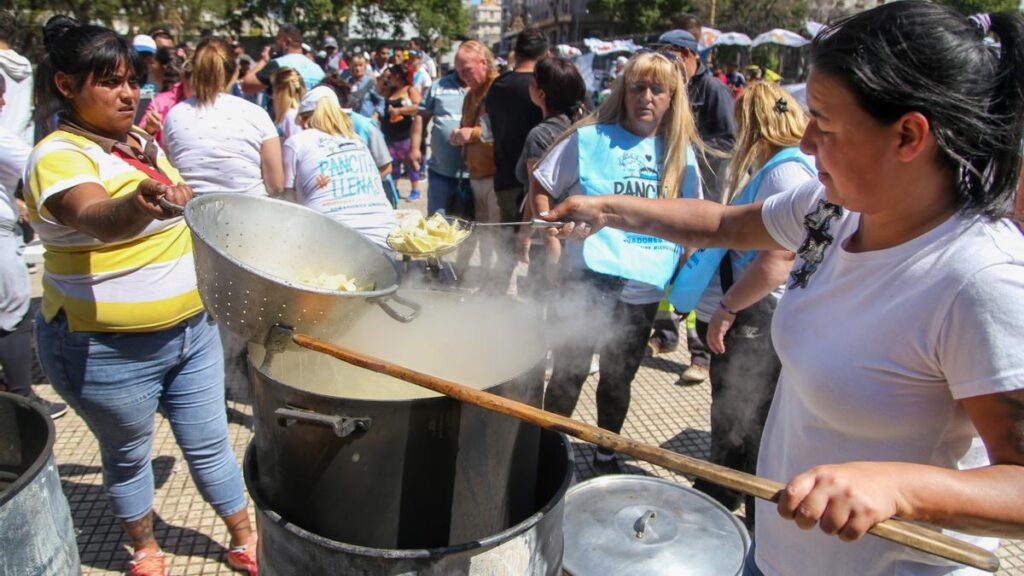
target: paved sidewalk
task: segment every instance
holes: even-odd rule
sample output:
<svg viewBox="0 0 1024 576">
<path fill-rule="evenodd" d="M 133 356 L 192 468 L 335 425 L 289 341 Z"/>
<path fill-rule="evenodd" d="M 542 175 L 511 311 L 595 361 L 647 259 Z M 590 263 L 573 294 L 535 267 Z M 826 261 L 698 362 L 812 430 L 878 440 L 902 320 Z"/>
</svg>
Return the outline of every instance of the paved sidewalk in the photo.
<svg viewBox="0 0 1024 576">
<path fill-rule="evenodd" d="M 155 534 L 170 557 L 170 572 L 177 575 L 233 574 L 223 561 L 228 533 L 212 510 L 198 494 L 166 420 L 158 415 L 153 453 L 153 464 L 157 482 L 155 509 L 157 516 Z M 122 573 L 129 558 L 122 529 L 113 518 L 103 493 L 98 448 L 93 436 L 76 413 L 72 411 L 57 421 L 56 456 L 65 493 L 70 503 L 85 575 Z M 708 458 L 710 390 L 708 383 L 686 387 L 677 386 L 678 376 L 689 361 L 683 352 L 676 352 L 645 360 L 634 382 L 632 404 L 623 432 L 625 436 L 701 458 Z M 240 461 L 251 436 L 252 412 L 247 391 L 232 385 L 229 389 L 228 414 L 232 445 Z M 1024 576 L 1024 541 L 1005 542 L 1000 554 L 1004 568 L 999 574 Z M 584 390 L 575 417 L 586 422 L 595 423 L 594 387 L 597 377 L 591 376 Z M 626 472 L 652 475 L 688 484 L 688 479 L 643 462 L 627 461 L 623 467 Z M 591 446 L 575 442 L 577 479 L 593 477 Z M 48 384 L 35 387 L 39 394 L 49 399 L 58 399 Z M 424 200 L 404 204 L 403 208 L 423 208 Z M 44 382 L 37 369 L 35 382 Z M 33 275 L 37 290 L 40 274 Z"/>
</svg>

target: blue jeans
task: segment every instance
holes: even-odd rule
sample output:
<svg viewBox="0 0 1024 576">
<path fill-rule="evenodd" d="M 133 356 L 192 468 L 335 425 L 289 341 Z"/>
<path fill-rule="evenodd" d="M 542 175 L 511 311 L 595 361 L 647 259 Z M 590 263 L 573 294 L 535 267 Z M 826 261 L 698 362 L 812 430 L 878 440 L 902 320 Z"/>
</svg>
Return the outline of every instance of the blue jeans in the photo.
<svg viewBox="0 0 1024 576">
<path fill-rule="evenodd" d="M 751 546 L 744 561 L 742 576 L 764 576 L 763 572 L 758 568 L 754 560 L 756 547 L 756 543 L 752 542 Z"/>
<path fill-rule="evenodd" d="M 453 202 L 455 198 L 460 192 L 460 187 L 468 184 L 467 180 L 443 175 L 437 172 L 432 169 L 428 169 L 428 216 L 438 212 L 446 214 Z"/>
<path fill-rule="evenodd" d="M 48 324 L 39 313 L 36 319 L 37 348 L 43 370 L 56 391 L 79 413 L 100 443 L 104 485 L 115 517 L 128 522 L 140 519 L 151 511 L 155 492 L 151 458 L 156 409 L 162 408 L 189 466 L 194 481 L 205 500 L 223 517 L 244 510 L 246 503 L 240 470 L 229 443 L 225 406 L 223 352 L 217 327 L 204 311 L 169 329 L 147 333 L 70 332 L 63 313 Z"/>
</svg>

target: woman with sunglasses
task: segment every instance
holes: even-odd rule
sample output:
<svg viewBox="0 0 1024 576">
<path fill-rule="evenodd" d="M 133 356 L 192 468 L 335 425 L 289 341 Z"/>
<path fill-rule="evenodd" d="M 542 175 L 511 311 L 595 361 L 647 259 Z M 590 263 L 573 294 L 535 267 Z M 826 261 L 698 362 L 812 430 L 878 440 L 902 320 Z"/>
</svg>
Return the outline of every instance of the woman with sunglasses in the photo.
<svg viewBox="0 0 1024 576">
<path fill-rule="evenodd" d="M 551 283 L 562 286 L 561 297 L 550 302 L 557 324 L 569 327 L 565 338 L 554 337 L 554 368 L 544 399 L 545 409 L 569 416 L 573 412 L 596 349 L 600 355 L 600 377 L 597 389 L 598 426 L 619 433 L 629 410 L 631 382 L 641 361 L 658 304 L 682 254 L 682 246 L 652 237 L 609 229 L 583 242 L 567 242 L 564 257 L 559 239 L 549 236 L 546 241 Z M 532 173 L 531 198 L 535 212 L 546 212 L 553 203 L 575 197 L 633 196 L 644 202 L 657 198 L 702 198 L 701 185 L 692 146 L 700 146 L 679 68 L 661 54 L 646 53 L 633 57 L 625 66 L 611 93 L 596 112 L 571 127 L 554 143 Z M 614 452 L 598 450 L 594 465 L 604 472 L 616 469 Z"/>
<path fill-rule="evenodd" d="M 173 431 L 196 485 L 229 530 L 232 546 L 226 555 L 229 566 L 256 575 L 255 533 L 250 523 L 241 473 L 230 444 L 225 410 L 223 354 L 216 324 L 205 312 L 198 293 L 189 230 L 182 218 L 160 207 L 162 198 L 183 206 L 192 196 L 192 191 L 153 140 L 133 123 L 140 92 L 136 76 L 140 59 L 130 44 L 111 30 L 56 15 L 44 28 L 45 55 L 39 67 L 36 101 L 38 118 L 47 118 L 59 110 L 59 126 L 33 149 L 26 168 L 25 196 L 31 222 L 46 247 L 42 305 L 35 322 L 39 360 L 54 389 L 77 411 L 97 438 L 102 454 L 103 484 L 113 513 L 122 523 L 134 554 L 129 566 L 131 575 L 165 575 L 167 561 L 153 533 L 154 478 L 151 463 L 156 411 L 160 408 Z"/>
<path fill-rule="evenodd" d="M 695 201 L 642 201 L 621 197 L 570 198 L 545 217 L 586 222 L 564 231 L 584 235 L 610 227 L 655 235 L 696 246 L 793 250 L 798 257 L 773 321 L 771 334 L 783 366 L 760 448 L 758 474 L 787 484 L 778 503 L 757 502 L 756 551 L 748 560 L 748 574 L 962 575 L 976 572 L 881 539 L 861 537 L 875 524 L 894 516 L 950 529 L 955 536 L 994 550 L 1000 537 L 1024 538 L 1024 360 L 1019 343 L 1024 330 L 1024 238 L 1005 215 L 1018 181 L 1024 125 L 1024 19 L 1018 12 L 966 17 L 947 7 L 918 0 L 907 0 L 875 8 L 830 25 L 813 40 L 807 93 L 811 117 L 800 147 L 817 158 L 818 180 L 755 204 L 731 206 Z M 984 44 L 990 31 L 1001 42 L 999 51 Z"/>
</svg>

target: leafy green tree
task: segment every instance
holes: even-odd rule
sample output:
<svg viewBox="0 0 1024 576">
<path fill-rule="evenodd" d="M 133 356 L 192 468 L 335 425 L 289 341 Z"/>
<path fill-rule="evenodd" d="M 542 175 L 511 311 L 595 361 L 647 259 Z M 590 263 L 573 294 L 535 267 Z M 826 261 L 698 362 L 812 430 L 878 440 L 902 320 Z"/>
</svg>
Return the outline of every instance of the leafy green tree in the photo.
<svg viewBox="0 0 1024 576">
<path fill-rule="evenodd" d="M 587 5 L 588 10 L 595 13 L 604 15 L 615 25 L 614 34 L 639 34 L 667 30 L 670 26 L 670 20 L 672 16 L 685 12 L 696 12 L 697 6 L 689 0 L 591 0 Z"/>
<path fill-rule="evenodd" d="M 1018 10 L 1021 4 L 1016 0 L 937 0 L 942 4 L 950 6 L 967 15 L 986 12 L 997 12 Z"/>
</svg>

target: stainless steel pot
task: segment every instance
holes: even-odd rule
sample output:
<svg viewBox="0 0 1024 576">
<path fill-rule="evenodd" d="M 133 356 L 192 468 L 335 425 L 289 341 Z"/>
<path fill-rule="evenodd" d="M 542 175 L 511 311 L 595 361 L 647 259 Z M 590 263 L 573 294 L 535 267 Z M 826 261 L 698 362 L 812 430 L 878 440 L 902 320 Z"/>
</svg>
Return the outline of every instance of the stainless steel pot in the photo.
<svg viewBox="0 0 1024 576">
<path fill-rule="evenodd" d="M 377 304 L 390 318 L 404 322 L 412 320 L 418 312 L 418 306 L 396 295 L 399 277 L 396 265 L 382 250 L 356 231 L 315 211 L 293 203 L 242 194 L 208 194 L 194 199 L 185 207 L 185 218 L 191 230 L 199 293 L 208 311 L 217 321 L 247 341 L 264 342 L 273 325 L 282 324 L 312 335 L 340 332 Z M 302 276 L 320 273 L 343 274 L 376 287 L 372 291 L 348 292 L 315 288 L 295 282 Z M 395 309 L 392 302 L 402 305 L 405 309 Z"/>
<path fill-rule="evenodd" d="M 0 392 L 0 574 L 7 576 L 69 576 L 81 573 L 80 561 L 70 509 L 62 489 L 53 451 L 55 428 L 49 416 L 35 404 L 18 395 Z"/>
<path fill-rule="evenodd" d="M 566 497 L 564 526 L 565 540 L 564 570 L 571 576 L 652 576 L 685 574 L 689 576 L 734 576 L 742 573 L 743 562 L 751 541 L 745 526 L 723 506 L 699 491 L 663 479 L 631 475 L 612 475 L 591 479 L 572 487 Z"/>
<path fill-rule="evenodd" d="M 537 474 L 538 429 L 511 418 L 460 403 L 419 387 L 360 369 L 315 352 L 293 346 L 270 354 L 261 344 L 249 344 L 256 424 L 254 446 L 260 462 L 260 490 L 273 510 L 304 529 L 339 542 L 384 549 L 441 547 L 497 533 L 532 513 L 532 497 L 510 487 L 529 486 Z M 333 339 L 337 344 L 537 406 L 542 401 L 544 349 L 537 316 L 526 306 L 507 300 L 484 300 L 458 293 L 418 290 L 409 292 L 410 298 L 423 304 L 422 317 L 410 324 L 391 323 L 382 310 L 372 308 Z"/>
</svg>

